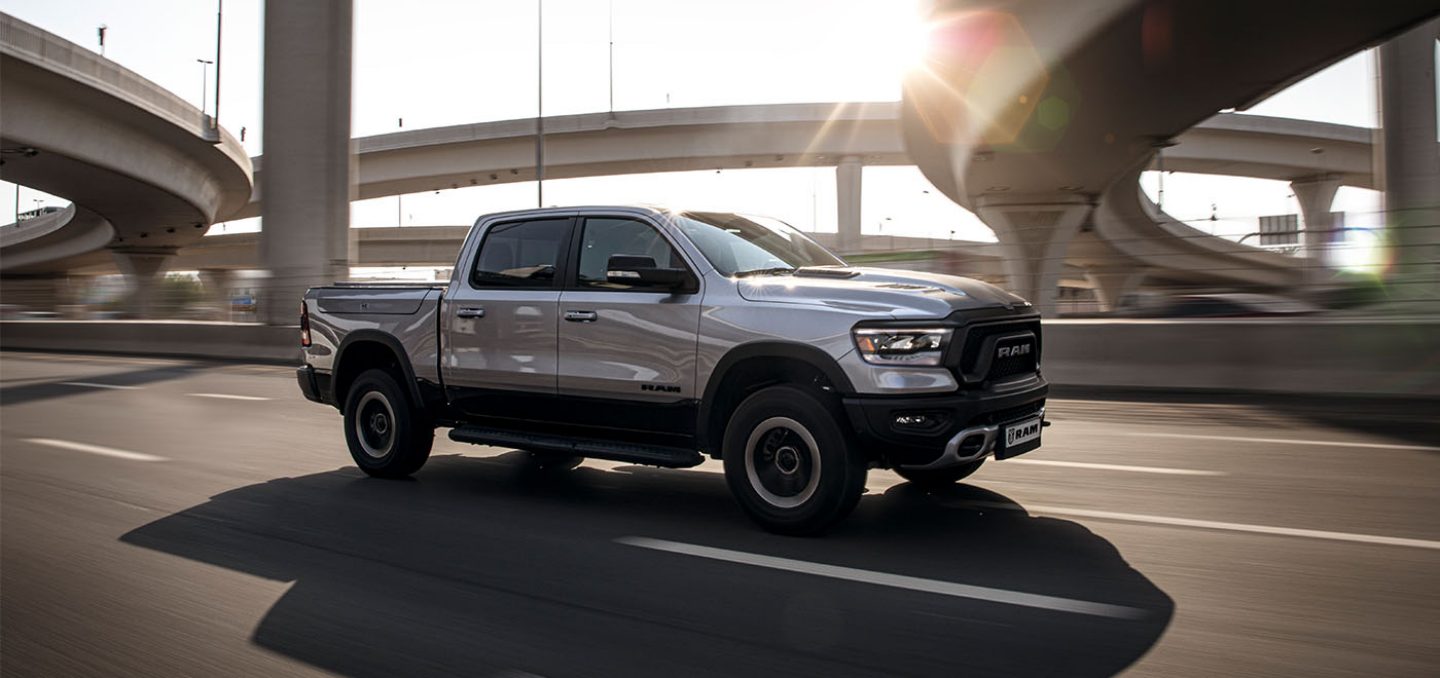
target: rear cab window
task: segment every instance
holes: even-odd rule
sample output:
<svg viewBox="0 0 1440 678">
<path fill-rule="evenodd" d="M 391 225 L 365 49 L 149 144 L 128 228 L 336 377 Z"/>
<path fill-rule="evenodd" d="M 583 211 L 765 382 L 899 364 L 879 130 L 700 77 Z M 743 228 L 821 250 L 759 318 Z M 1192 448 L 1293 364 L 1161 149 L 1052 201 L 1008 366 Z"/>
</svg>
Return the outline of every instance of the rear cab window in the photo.
<svg viewBox="0 0 1440 678">
<path fill-rule="evenodd" d="M 483 237 L 470 278 L 472 286 L 476 288 L 501 288 L 542 289 L 554 287 L 570 234 L 572 218 L 564 217 L 500 223 L 491 226 Z"/>
</svg>

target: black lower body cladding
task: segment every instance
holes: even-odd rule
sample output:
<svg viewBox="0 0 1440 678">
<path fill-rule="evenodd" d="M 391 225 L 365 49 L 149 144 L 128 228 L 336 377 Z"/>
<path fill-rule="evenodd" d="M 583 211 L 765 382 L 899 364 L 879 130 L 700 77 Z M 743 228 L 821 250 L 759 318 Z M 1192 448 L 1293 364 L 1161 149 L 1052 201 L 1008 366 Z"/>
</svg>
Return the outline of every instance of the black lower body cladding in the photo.
<svg viewBox="0 0 1440 678">
<path fill-rule="evenodd" d="M 974 426 L 1000 424 L 1024 419 L 1043 409 L 1049 385 L 1037 376 L 1032 383 L 1016 389 L 961 391 L 951 393 L 907 396 L 848 396 L 843 401 L 848 418 L 862 444 L 880 454 L 883 462 L 889 465 L 923 465 L 939 458 L 950 439 L 961 430 Z"/>
<path fill-rule="evenodd" d="M 330 398 L 331 393 L 330 382 L 330 375 L 318 372 L 308 365 L 298 367 L 296 373 L 297 381 L 303 396 L 309 401 L 331 405 L 336 405 Z"/>
</svg>

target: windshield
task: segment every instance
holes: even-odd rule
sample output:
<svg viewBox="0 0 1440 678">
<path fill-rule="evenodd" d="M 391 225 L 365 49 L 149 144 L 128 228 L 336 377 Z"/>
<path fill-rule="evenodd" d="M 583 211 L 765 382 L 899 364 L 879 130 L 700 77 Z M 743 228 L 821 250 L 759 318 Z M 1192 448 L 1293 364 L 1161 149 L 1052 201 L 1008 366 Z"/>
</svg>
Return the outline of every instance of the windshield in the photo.
<svg viewBox="0 0 1440 678">
<path fill-rule="evenodd" d="M 676 216 L 675 222 L 678 226 L 720 273 L 727 276 L 750 273 L 783 272 L 806 266 L 843 266 L 844 262 L 794 228 L 780 221 L 764 217 L 750 217 L 727 213 L 687 212 Z"/>
</svg>

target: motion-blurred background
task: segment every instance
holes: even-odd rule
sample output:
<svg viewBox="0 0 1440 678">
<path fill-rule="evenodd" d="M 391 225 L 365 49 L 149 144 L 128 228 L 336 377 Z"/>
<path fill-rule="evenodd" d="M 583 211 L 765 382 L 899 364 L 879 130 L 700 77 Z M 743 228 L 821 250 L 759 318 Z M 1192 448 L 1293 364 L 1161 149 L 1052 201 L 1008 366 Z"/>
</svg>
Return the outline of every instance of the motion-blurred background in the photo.
<svg viewBox="0 0 1440 678">
<path fill-rule="evenodd" d="M 1154 675 L 1435 675 L 1440 427 L 1440 126 L 1437 121 L 1440 8 L 1432 1 L 1151 0 L 890 2 L 879 0 L 517 0 L 512 2 L 0 0 L 0 206 L 0 323 L 4 512 L 3 673 L 8 675 L 306 672 L 524 675 L 733 673 L 1106 675 L 1128 668 Z M 658 474 L 589 463 L 568 480 L 536 478 L 503 450 L 470 465 L 445 441 L 416 500 L 333 470 L 345 458 L 327 411 L 292 408 L 299 397 L 280 364 L 298 362 L 297 305 L 306 287 L 343 279 L 444 281 L 470 224 L 483 213 L 545 205 L 640 203 L 772 215 L 810 233 L 850 262 L 984 278 L 1029 298 L 1045 316 L 1044 374 L 1057 388 L 1046 451 L 942 497 L 924 495 L 877 471 L 853 528 L 823 542 L 786 542 L 731 526 L 718 477 L 692 471 L 677 485 Z M 695 592 L 674 562 L 611 541 L 641 531 L 803 559 L 1121 603 L 1148 611 L 1140 621 L 1082 620 L 841 589 L 837 584 L 698 568 L 732 598 Z M 371 586 L 393 575 L 404 592 Z"/>
</svg>

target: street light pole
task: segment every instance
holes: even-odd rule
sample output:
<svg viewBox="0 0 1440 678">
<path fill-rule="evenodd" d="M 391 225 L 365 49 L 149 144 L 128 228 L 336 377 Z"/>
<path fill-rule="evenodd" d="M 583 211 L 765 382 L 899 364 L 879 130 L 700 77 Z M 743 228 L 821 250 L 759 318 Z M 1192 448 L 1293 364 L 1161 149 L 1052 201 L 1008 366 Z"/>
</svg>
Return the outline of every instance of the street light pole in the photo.
<svg viewBox="0 0 1440 678">
<path fill-rule="evenodd" d="M 608 77 L 609 85 L 609 110 L 612 114 L 614 110 L 614 90 L 613 86 L 614 70 L 614 65 L 613 52 L 614 48 L 613 25 L 613 9 L 614 1 L 610 0 L 609 5 L 608 30 L 609 51 L 608 55 L 609 63 Z"/>
<path fill-rule="evenodd" d="M 217 73 L 216 82 L 216 93 L 215 97 L 216 103 L 215 113 L 212 119 L 212 126 L 218 130 L 221 92 L 220 88 L 221 82 L 221 65 L 222 53 L 221 49 L 223 18 L 223 0 L 217 0 L 216 48 L 216 52 L 215 61 Z"/>
<path fill-rule="evenodd" d="M 197 58 L 195 61 L 202 64 L 202 93 L 201 97 L 202 111 L 202 116 L 206 114 L 207 96 L 206 98 L 208 78 L 208 67 L 214 63 L 212 60 L 208 60 Z"/>
<path fill-rule="evenodd" d="M 398 193 L 397 194 L 397 227 L 403 227 L 403 195 Z M 399 117 L 397 120 L 397 129 L 403 129 L 403 117 Z"/>
<path fill-rule="evenodd" d="M 544 171 L 543 88 L 543 0 L 537 0 L 537 106 L 536 129 L 536 148 L 537 207 L 544 207 L 543 191 Z"/>
</svg>

